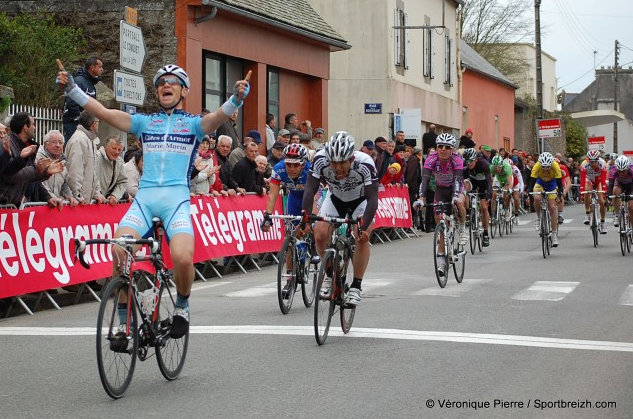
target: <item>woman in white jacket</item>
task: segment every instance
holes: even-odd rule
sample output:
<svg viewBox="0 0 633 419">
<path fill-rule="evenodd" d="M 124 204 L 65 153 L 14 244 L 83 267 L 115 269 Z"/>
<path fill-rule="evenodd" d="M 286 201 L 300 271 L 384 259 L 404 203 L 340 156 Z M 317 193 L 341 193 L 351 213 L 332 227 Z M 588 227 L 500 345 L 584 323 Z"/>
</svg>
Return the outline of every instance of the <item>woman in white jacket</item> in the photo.
<svg viewBox="0 0 633 419">
<path fill-rule="evenodd" d="M 205 136 L 198 147 L 198 155 L 196 159 L 196 167 L 206 164 L 206 167 L 197 174 L 191 181 L 190 191 L 192 195 L 209 195 L 211 186 L 215 181 L 216 172 L 219 170 L 220 166 L 213 166 L 213 150 L 210 149 L 209 137 Z"/>
</svg>

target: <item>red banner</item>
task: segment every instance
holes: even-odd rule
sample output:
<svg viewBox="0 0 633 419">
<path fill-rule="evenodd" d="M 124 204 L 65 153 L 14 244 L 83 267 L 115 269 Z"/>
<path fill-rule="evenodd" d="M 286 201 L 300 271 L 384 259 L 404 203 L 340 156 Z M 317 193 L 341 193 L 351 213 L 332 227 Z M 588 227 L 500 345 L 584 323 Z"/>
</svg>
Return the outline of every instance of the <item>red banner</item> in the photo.
<svg viewBox="0 0 633 419">
<path fill-rule="evenodd" d="M 61 211 L 45 207 L 32 207 L 22 210 L 0 210 L 0 298 L 42 291 L 68 285 L 77 284 L 111 276 L 112 268 L 111 245 L 91 245 L 86 249 L 85 258 L 91 269 L 85 270 L 74 258 L 72 239 L 112 238 L 120 220 L 130 204 L 120 204 L 114 207 L 107 205 L 78 206 L 74 208 L 66 207 Z M 274 220 L 270 232 L 264 233 L 259 228 L 268 196 L 247 195 L 232 198 L 192 197 L 190 210 L 195 239 L 194 261 L 199 262 L 219 257 L 279 251 L 284 237 L 284 229 L 281 220 Z M 411 227 L 411 217 L 407 188 L 389 188 L 380 192 L 379 205 L 375 220 L 375 228 L 386 227 Z M 168 246 L 164 246 L 166 264 L 170 266 Z M 282 214 L 282 204 L 279 198 L 275 212 Z"/>
<path fill-rule="evenodd" d="M 114 207 L 103 205 L 78 206 L 74 208 L 66 207 L 61 211 L 45 207 L 33 207 L 22 210 L 0 210 L 0 298 L 41 291 L 68 285 L 82 283 L 110 276 L 112 269 L 111 245 L 91 245 L 86 249 L 85 258 L 91 268 L 87 270 L 74 260 L 72 239 L 112 238 L 129 204 L 120 204 Z M 278 251 L 283 240 L 284 228 L 277 219 L 268 233 L 262 233 L 259 227 L 268 198 L 251 195 L 230 198 L 192 197 L 191 202 L 192 219 L 196 243 L 194 261 L 198 262 L 219 257 L 253 253 L 272 252 Z M 281 214 L 281 199 L 275 208 Z M 168 261 L 168 248 L 164 245 L 165 255 Z"/>
<path fill-rule="evenodd" d="M 376 213 L 374 229 L 384 227 L 391 228 L 395 227 L 402 228 L 408 228 L 412 227 L 412 221 L 409 197 L 408 188 L 404 187 L 388 187 L 379 192 L 379 205 Z"/>
</svg>

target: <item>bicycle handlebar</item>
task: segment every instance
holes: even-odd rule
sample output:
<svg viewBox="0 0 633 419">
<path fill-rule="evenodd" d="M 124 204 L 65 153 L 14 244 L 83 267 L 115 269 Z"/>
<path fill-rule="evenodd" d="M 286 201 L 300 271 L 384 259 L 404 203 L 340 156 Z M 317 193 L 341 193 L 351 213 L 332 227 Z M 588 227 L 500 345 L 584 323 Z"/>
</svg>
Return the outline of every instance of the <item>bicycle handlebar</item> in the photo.
<svg viewBox="0 0 633 419">
<path fill-rule="evenodd" d="M 585 191 L 581 192 L 582 195 L 594 193 L 602 194 L 607 192 L 600 190 L 591 190 L 589 191 Z"/>
<path fill-rule="evenodd" d="M 533 192 L 529 192 L 530 195 L 542 195 L 555 194 L 558 192 L 555 190 L 551 191 L 547 191 Z"/>
<path fill-rule="evenodd" d="M 157 253 L 159 246 L 159 242 L 154 240 L 153 238 L 143 239 L 136 239 L 125 237 L 118 237 L 120 238 L 102 239 L 91 239 L 85 240 L 73 239 L 75 246 L 75 260 L 79 259 L 80 264 L 86 269 L 90 269 L 90 265 L 84 260 L 84 255 L 87 245 L 96 244 L 110 244 L 117 245 L 124 248 L 127 246 L 141 245 L 146 245 L 150 247 L 152 253 Z"/>
</svg>

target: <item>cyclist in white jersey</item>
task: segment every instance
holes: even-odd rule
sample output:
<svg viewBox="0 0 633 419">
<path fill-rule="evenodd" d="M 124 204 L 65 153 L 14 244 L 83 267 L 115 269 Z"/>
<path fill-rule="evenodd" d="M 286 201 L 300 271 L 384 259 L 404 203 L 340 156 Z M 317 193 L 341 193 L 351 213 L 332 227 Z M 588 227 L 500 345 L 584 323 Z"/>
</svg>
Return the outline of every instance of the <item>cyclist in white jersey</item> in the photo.
<svg viewBox="0 0 633 419">
<path fill-rule="evenodd" d="M 334 134 L 322 150 L 316 153 L 303 197 L 302 208 L 306 214 L 311 213 L 315 194 L 321 182 L 329 186 L 329 191 L 323 202 L 318 214 L 322 216 L 341 217 L 351 214 L 351 218 L 362 217 L 360 237 L 356 237 L 356 249 L 352 259 L 354 278 L 345 300 L 347 304 L 358 305 L 361 301 L 361 284 L 370 256 L 369 240 L 374 224 L 374 218 L 378 205 L 378 181 L 376 169 L 373 159 L 363 152 L 355 151 L 354 138 L 346 132 L 340 131 Z M 322 258 L 328 239 L 331 235 L 331 224 L 318 221 L 313 228 L 317 252 Z M 331 272 L 323 283 L 322 292 L 325 297 L 331 290 Z"/>
<path fill-rule="evenodd" d="M 204 116 L 194 115 L 184 112 L 182 102 L 190 92 L 191 83 L 186 72 L 176 65 L 166 65 L 158 70 L 153 80 L 161 111 L 150 115 L 140 114 L 131 115 L 119 110 L 105 108 L 100 102 L 88 96 L 77 86 L 58 60 L 58 83 L 70 98 L 91 114 L 124 132 L 131 132 L 139 138 L 143 146 L 144 166 L 138 192 L 132 205 L 119 224 L 115 237 L 127 235 L 137 238 L 150 236 L 153 216 L 158 216 L 163 221 L 174 266 L 174 280 L 177 286 L 177 297 L 170 337 L 177 339 L 185 335 L 189 327 L 189 297 L 194 277 L 193 257 L 194 251 L 194 239 L 190 216 L 189 179 L 197 148 L 205 134 L 210 134 L 241 106 L 249 91 L 248 76 L 235 84 L 234 94 L 217 110 Z M 120 273 L 118 262 L 123 259 L 122 250 L 113 246 L 113 275 L 117 277 Z"/>
</svg>

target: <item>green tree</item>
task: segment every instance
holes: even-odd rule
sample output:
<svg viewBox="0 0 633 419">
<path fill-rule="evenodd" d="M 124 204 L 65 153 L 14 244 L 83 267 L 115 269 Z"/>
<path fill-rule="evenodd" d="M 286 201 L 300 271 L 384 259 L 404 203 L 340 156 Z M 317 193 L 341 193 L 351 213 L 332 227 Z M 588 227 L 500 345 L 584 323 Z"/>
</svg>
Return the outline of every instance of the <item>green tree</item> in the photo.
<svg viewBox="0 0 633 419">
<path fill-rule="evenodd" d="M 560 116 L 562 125 L 564 129 L 566 142 L 566 155 L 572 157 L 576 160 L 587 153 L 587 140 L 588 134 L 586 128 L 576 120 L 572 119 L 569 113 L 562 113 Z"/>
<path fill-rule="evenodd" d="M 32 106 L 51 107 L 60 103 L 60 94 L 54 82 L 57 71 L 55 59 L 59 57 L 63 61 L 76 61 L 85 47 L 82 30 L 77 28 L 60 26 L 55 23 L 55 14 L 45 14 L 40 12 L 35 14 L 22 14 L 11 17 L 4 13 L 0 14 L 0 63 L 0 84 L 14 88 L 15 103 Z"/>
</svg>

